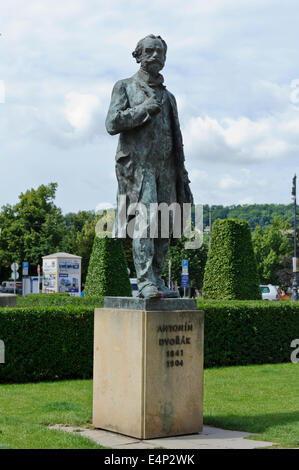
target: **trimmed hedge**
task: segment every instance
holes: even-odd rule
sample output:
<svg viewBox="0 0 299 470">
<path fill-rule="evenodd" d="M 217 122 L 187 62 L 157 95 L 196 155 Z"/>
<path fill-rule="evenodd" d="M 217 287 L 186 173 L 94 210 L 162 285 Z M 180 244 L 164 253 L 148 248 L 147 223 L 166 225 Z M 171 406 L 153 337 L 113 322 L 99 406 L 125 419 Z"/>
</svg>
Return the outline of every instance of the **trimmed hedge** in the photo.
<svg viewBox="0 0 299 470">
<path fill-rule="evenodd" d="M 259 286 L 259 281 L 251 237 L 250 227 L 247 221 L 235 219 L 227 219 L 221 220 L 217 219 L 213 226 L 212 236 L 204 275 L 203 294 L 205 298 L 228 300 L 257 300 L 261 299 L 261 294 Z"/>
<path fill-rule="evenodd" d="M 31 294 L 26 297 L 18 296 L 17 301 L 17 307 L 43 306 L 56 306 L 75 305 L 79 306 L 82 305 L 86 306 L 103 307 L 103 303 L 104 299 L 102 296 L 91 296 L 87 297 L 83 296 L 71 296 L 68 294 L 52 293 L 54 294 Z"/>
<path fill-rule="evenodd" d="M 0 309 L 0 338 L 5 344 L 5 364 L 0 364 L 0 383 L 13 382 L 17 383 L 52 380 L 92 378 L 93 369 L 93 332 L 94 306 L 71 306 L 49 307 L 11 308 Z M 205 337 L 204 341 L 205 359 L 205 367 L 289 362 L 292 350 L 290 346 L 292 340 L 299 337 L 299 303 L 283 302 L 205 301 L 200 299 L 197 306 L 205 311 Z"/>
<path fill-rule="evenodd" d="M 123 248 L 122 241 L 119 239 L 115 239 L 107 237 L 101 239 L 99 236 L 95 236 L 93 248 L 89 263 L 85 286 L 85 296 L 122 296 L 120 297 L 132 296 L 132 290 L 128 273 L 127 265 Z"/>
<path fill-rule="evenodd" d="M 83 378 L 92 378 L 93 362 L 93 331 L 94 307 L 77 307 L 73 306 L 51 307 L 11 308 L 0 309 L 0 337 L 5 343 L 5 364 L 0 364 L 0 382 L 13 382 L 17 383 L 38 381 Z"/>
<path fill-rule="evenodd" d="M 291 349 L 290 344 L 293 339 L 299 338 L 299 302 L 295 303 L 279 301 L 275 302 L 259 301 L 207 301 L 199 299 L 196 307 L 205 311 L 205 347 L 205 367 L 290 362 Z"/>
</svg>

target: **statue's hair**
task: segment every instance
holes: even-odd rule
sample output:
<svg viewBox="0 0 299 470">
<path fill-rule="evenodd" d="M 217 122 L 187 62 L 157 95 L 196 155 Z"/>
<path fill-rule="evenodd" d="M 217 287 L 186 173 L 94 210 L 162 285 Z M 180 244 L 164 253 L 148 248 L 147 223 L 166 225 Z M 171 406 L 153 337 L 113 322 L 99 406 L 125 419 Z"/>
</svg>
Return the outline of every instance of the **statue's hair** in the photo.
<svg viewBox="0 0 299 470">
<path fill-rule="evenodd" d="M 140 57 L 142 53 L 143 47 L 143 41 L 148 38 L 154 39 L 158 39 L 161 41 L 164 48 L 164 53 L 166 57 L 167 47 L 167 45 L 165 41 L 163 40 L 161 36 L 156 36 L 152 34 L 149 35 L 138 41 L 138 42 L 135 49 L 132 53 L 132 55 L 136 60 L 137 63 L 141 62 L 140 61 Z"/>
</svg>

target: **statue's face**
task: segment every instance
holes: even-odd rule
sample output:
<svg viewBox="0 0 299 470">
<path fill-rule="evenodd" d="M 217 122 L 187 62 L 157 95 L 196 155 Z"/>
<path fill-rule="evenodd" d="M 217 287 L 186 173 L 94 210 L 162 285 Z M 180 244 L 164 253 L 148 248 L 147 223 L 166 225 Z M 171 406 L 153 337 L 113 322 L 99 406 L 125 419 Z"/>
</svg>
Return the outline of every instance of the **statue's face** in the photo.
<svg viewBox="0 0 299 470">
<path fill-rule="evenodd" d="M 149 73 L 152 74 L 156 74 L 164 67 L 166 56 L 165 58 L 164 48 L 162 42 L 158 39 L 146 38 L 143 42 L 143 49 L 142 54 L 140 58 L 141 63 L 141 67 Z"/>
</svg>

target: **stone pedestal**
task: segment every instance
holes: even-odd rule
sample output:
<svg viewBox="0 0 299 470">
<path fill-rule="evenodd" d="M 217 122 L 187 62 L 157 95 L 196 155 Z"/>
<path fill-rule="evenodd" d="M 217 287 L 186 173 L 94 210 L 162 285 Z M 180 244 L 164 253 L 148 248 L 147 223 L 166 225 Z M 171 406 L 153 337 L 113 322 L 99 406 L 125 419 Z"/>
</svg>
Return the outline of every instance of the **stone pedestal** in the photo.
<svg viewBox="0 0 299 470">
<path fill-rule="evenodd" d="M 176 299 L 148 300 L 129 298 L 105 298 L 104 309 L 95 309 L 94 353 L 93 423 L 95 427 L 112 431 L 141 439 L 181 435 L 202 432 L 203 380 L 203 330 L 204 312 L 196 309 L 195 300 Z"/>
</svg>

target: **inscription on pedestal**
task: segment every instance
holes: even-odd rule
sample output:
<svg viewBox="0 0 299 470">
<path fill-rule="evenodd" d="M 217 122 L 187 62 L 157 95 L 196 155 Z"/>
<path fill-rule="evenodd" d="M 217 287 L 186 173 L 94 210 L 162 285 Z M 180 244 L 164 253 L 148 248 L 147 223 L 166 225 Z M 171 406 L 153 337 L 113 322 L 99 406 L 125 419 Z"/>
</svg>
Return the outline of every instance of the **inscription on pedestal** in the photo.
<svg viewBox="0 0 299 470">
<path fill-rule="evenodd" d="M 165 350 L 166 367 L 170 368 L 177 367 L 184 367 L 184 347 L 191 344 L 191 336 L 188 336 L 188 332 L 193 332 L 193 323 L 187 323 L 180 325 L 176 324 L 172 325 L 160 325 L 156 328 L 158 333 L 180 333 L 175 336 L 159 337 L 158 342 L 159 347 L 167 347 L 166 352 Z M 180 346 L 179 350 L 176 348 L 170 349 L 171 346 L 176 347 Z M 186 335 L 181 333 L 185 332 Z"/>
</svg>

